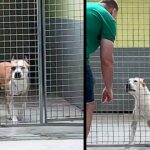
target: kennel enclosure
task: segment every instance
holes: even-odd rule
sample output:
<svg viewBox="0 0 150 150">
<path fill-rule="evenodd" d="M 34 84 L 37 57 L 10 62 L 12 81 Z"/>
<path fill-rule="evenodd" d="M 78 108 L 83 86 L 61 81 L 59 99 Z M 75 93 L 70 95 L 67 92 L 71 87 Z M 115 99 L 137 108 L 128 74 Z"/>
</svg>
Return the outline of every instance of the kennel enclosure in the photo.
<svg viewBox="0 0 150 150">
<path fill-rule="evenodd" d="M 30 89 L 28 92 L 28 96 L 18 97 L 17 95 L 14 99 L 14 115 L 21 117 L 16 126 L 23 125 L 42 125 L 50 123 L 82 125 L 83 113 L 82 114 L 83 104 L 83 32 L 83 2 L 80 0 L 75 1 L 71 0 L 59 1 L 61 0 L 47 0 L 43 1 L 39 0 L 2 0 L 0 3 L 0 46 L 1 50 L 0 57 L 0 62 L 7 61 L 11 61 L 11 58 L 20 59 L 28 58 L 30 65 L 29 75 L 30 81 Z M 13 126 L 12 122 L 7 120 L 3 90 L 0 91 L 0 125 Z"/>
<path fill-rule="evenodd" d="M 104 86 L 100 70 L 99 50 L 96 51 L 91 58 L 91 64 L 95 79 L 95 94 L 96 106 L 94 115 L 90 134 L 87 140 L 87 146 L 104 146 L 108 147 L 123 146 L 129 144 L 129 136 L 131 132 L 131 125 L 133 118 L 132 112 L 134 107 L 135 102 L 133 97 L 126 92 L 125 86 L 129 78 L 139 77 L 144 78 L 149 89 L 150 87 L 150 41 L 149 37 L 150 31 L 150 4 L 148 0 L 141 1 L 139 0 L 117 0 L 119 7 L 117 22 L 117 34 L 115 43 L 114 54 L 114 64 L 113 87 L 113 102 L 107 105 L 101 103 L 101 96 L 102 90 Z M 149 147 L 150 138 L 149 134 L 150 130 L 147 126 L 146 122 L 147 121 L 140 117 L 133 147 L 134 146 L 139 145 L 137 146 L 148 145 Z M 99 1 L 93 0 L 88 0 L 91 2 L 97 2 Z"/>
</svg>

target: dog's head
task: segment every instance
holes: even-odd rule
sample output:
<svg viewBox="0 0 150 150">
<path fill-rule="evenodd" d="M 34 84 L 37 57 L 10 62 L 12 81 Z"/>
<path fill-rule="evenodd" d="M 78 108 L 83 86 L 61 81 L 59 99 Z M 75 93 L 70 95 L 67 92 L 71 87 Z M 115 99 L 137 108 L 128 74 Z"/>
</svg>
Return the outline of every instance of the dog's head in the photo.
<svg viewBox="0 0 150 150">
<path fill-rule="evenodd" d="M 12 59 L 11 62 L 11 70 L 12 74 L 11 75 L 12 79 L 18 79 L 16 80 L 27 78 L 28 77 L 29 69 L 29 64 L 27 58 L 23 59 Z"/>
<path fill-rule="evenodd" d="M 137 95 L 145 94 L 145 92 L 147 89 L 147 87 L 145 83 L 144 79 L 136 77 L 137 78 L 131 78 L 127 81 L 126 88 L 126 92 L 127 92 L 134 96 Z"/>
</svg>

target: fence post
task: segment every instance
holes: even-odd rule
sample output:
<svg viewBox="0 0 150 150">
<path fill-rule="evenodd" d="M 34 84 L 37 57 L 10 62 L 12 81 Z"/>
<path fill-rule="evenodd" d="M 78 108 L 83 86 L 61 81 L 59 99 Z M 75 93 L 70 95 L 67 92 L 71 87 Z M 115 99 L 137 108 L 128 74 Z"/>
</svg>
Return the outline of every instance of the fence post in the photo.
<svg viewBox="0 0 150 150">
<path fill-rule="evenodd" d="M 38 69 L 39 75 L 38 73 L 39 83 L 39 96 L 40 112 L 40 124 L 42 124 L 47 123 L 47 119 L 46 104 L 46 92 L 45 88 L 46 80 L 45 75 L 46 69 L 45 65 L 46 66 L 45 60 L 46 60 L 45 48 L 44 39 L 45 35 L 44 30 L 45 32 L 44 27 L 45 27 L 44 24 L 45 23 L 44 18 L 44 7 L 43 3 L 45 3 L 45 0 L 37 0 L 37 30 L 38 46 Z"/>
</svg>

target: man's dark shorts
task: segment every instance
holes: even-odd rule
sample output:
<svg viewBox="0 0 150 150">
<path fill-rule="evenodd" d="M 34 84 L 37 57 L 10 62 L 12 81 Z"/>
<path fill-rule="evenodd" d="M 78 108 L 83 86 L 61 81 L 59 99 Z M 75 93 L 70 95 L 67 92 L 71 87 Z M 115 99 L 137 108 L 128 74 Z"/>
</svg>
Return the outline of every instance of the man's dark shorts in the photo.
<svg viewBox="0 0 150 150">
<path fill-rule="evenodd" d="M 87 65 L 86 66 L 86 103 L 89 103 L 94 101 L 94 80 L 93 76 L 92 71 L 89 64 Z"/>
</svg>

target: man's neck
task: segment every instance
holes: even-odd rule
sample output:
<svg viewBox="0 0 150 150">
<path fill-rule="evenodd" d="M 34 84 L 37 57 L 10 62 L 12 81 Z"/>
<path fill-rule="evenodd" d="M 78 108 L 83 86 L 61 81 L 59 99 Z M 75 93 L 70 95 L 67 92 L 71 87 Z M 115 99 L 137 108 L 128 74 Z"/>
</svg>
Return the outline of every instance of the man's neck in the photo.
<svg viewBox="0 0 150 150">
<path fill-rule="evenodd" d="M 106 10 L 110 13 L 108 8 L 106 4 L 104 3 L 100 3 Z"/>
</svg>

